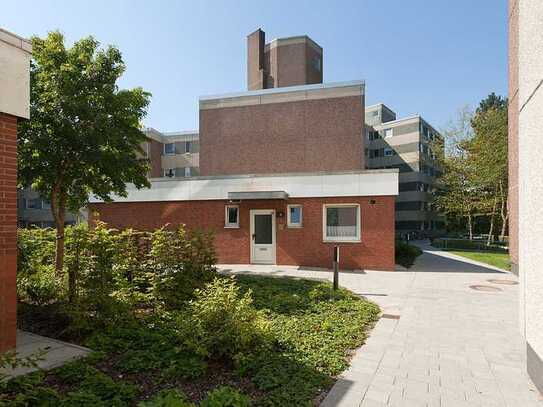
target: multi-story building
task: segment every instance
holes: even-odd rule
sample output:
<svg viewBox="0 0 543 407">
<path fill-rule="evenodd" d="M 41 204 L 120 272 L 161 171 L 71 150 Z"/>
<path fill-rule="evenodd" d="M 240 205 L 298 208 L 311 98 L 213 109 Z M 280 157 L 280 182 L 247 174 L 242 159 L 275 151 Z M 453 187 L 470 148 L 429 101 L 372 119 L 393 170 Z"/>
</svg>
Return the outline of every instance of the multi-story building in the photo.
<svg viewBox="0 0 543 407">
<path fill-rule="evenodd" d="M 51 210 L 51 206 L 50 202 L 40 196 L 38 192 L 29 187 L 17 191 L 17 207 L 18 223 L 19 227 L 40 227 L 44 228 L 51 227 L 55 227 L 55 225 Z M 77 222 L 78 217 L 86 217 L 83 213 L 79 215 L 71 212 L 67 212 L 65 220 L 66 224 L 73 224 Z"/>
<path fill-rule="evenodd" d="M 385 105 L 381 103 L 366 107 L 365 112 L 366 132 L 365 130 L 366 145 L 365 149 L 366 165 L 368 169 L 391 168 L 399 168 L 399 194 L 396 200 L 396 235 L 404 235 L 408 233 L 425 236 L 438 234 L 444 232 L 444 217 L 436 211 L 432 204 L 432 195 L 436 179 L 440 172 L 432 149 L 436 147 L 435 141 L 443 136 L 419 115 L 398 119 L 395 112 Z"/>
<path fill-rule="evenodd" d="M 187 229 L 213 230 L 219 263 L 236 263 L 279 264 L 330 267 L 334 246 L 341 245 L 341 268 L 394 270 L 394 206 L 398 188 L 398 169 L 366 170 L 364 153 L 364 123 L 365 83 L 361 81 L 322 84 L 322 48 L 306 36 L 278 39 L 266 44 L 264 32 L 258 30 L 248 37 L 248 91 L 199 98 L 199 133 L 162 134 L 148 130 L 149 142 L 145 149 L 152 164 L 150 189 L 139 190 L 129 187 L 127 197 L 116 197 L 112 204 L 93 200 L 89 206 L 92 220 L 96 217 L 118 228 L 130 227 L 144 229 L 185 224 Z M 196 171 L 196 161 L 187 161 L 198 151 Z"/>
</svg>

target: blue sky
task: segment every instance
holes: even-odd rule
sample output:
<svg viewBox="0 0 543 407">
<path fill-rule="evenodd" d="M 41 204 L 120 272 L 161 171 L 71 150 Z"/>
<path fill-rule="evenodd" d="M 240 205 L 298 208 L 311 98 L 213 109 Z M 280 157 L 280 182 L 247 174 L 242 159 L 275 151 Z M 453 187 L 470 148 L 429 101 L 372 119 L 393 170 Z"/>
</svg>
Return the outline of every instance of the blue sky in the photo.
<svg viewBox="0 0 543 407">
<path fill-rule="evenodd" d="M 246 87 L 246 35 L 260 27 L 266 32 L 267 39 L 307 34 L 324 48 L 324 82 L 364 79 L 366 83 L 366 105 L 383 102 L 397 112 L 400 117 L 418 113 L 438 128 L 443 128 L 461 107 L 476 104 L 490 92 L 507 95 L 507 0 L 439 0 L 277 1 L 167 1 L 133 0 L 53 1 L 9 0 L 2 3 L 0 18 L 0 26 L 25 37 L 35 35 L 44 36 L 49 30 L 61 29 L 69 42 L 91 34 L 103 44 L 114 44 L 122 51 L 128 69 L 119 84 L 123 87 L 140 86 L 154 94 L 145 124 L 163 131 L 198 129 L 198 96 L 243 91 Z"/>
</svg>

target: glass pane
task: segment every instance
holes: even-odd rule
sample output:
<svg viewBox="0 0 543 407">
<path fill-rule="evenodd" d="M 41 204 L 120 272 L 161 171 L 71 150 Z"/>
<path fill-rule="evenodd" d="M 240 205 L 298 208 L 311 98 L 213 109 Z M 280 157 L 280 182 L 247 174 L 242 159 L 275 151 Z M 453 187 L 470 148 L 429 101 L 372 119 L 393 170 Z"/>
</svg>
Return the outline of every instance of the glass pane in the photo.
<svg viewBox="0 0 543 407">
<path fill-rule="evenodd" d="M 175 144 L 173 143 L 166 143 L 164 149 L 165 147 L 165 154 L 174 154 L 175 152 Z"/>
<path fill-rule="evenodd" d="M 357 221 L 357 207 L 327 207 L 326 226 L 326 235 L 329 237 L 356 237 Z"/>
<path fill-rule="evenodd" d="M 290 207 L 290 220 L 291 224 L 300 224 L 301 222 L 301 207 Z"/>
<path fill-rule="evenodd" d="M 238 222 L 238 208 L 236 207 L 229 207 L 228 210 L 228 224 L 237 224 Z"/>
<path fill-rule="evenodd" d="M 255 229 L 255 244 L 272 244 L 272 215 L 265 214 L 267 215 L 255 215 L 254 223 Z"/>
</svg>

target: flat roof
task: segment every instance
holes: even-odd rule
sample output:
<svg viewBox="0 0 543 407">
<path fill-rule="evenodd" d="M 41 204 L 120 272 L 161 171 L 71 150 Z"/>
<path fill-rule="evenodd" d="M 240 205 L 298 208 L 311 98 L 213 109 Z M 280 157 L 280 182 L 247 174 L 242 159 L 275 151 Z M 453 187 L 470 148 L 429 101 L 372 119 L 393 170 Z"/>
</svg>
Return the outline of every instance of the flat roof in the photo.
<svg viewBox="0 0 543 407">
<path fill-rule="evenodd" d="M 127 197 L 113 196 L 112 199 L 117 202 L 145 202 L 168 201 L 213 200 L 227 200 L 243 196 L 247 199 L 257 199 L 258 195 L 266 194 L 262 199 L 286 199 L 287 196 L 292 198 L 327 197 L 373 196 L 393 196 L 398 195 L 398 181 L 399 173 L 398 169 L 381 169 L 377 170 L 359 170 L 339 172 L 319 172 L 258 175 L 248 174 L 225 176 L 192 177 L 184 178 L 165 178 L 151 179 L 151 188 L 138 189 L 133 185 L 127 184 Z M 90 203 L 103 203 L 94 196 L 90 198 Z"/>
<path fill-rule="evenodd" d="M 361 86 L 364 92 L 365 82 L 364 80 L 354 80 L 352 81 L 347 81 L 326 83 L 294 86 L 257 90 L 213 95 L 208 95 L 200 96 L 199 101 L 205 101 L 219 99 L 266 95 L 290 93 L 304 91 L 309 91 L 357 86 Z"/>
</svg>

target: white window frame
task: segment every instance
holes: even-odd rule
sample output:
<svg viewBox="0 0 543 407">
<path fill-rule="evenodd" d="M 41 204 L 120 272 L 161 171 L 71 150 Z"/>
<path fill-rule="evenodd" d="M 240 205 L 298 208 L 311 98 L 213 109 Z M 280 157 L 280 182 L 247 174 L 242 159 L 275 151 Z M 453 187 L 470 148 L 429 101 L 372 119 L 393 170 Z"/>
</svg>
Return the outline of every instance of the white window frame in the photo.
<svg viewBox="0 0 543 407">
<path fill-rule="evenodd" d="M 184 177 L 190 177 L 191 175 L 191 167 L 184 167 Z"/>
<path fill-rule="evenodd" d="M 191 154 L 192 142 L 193 141 L 185 141 L 185 145 L 184 150 L 185 154 Z"/>
<path fill-rule="evenodd" d="M 239 228 L 239 226 L 240 210 L 239 205 L 225 205 L 225 228 Z M 237 210 L 237 219 L 235 223 L 230 223 L 228 214 L 229 208 L 236 208 Z"/>
<path fill-rule="evenodd" d="M 292 228 L 301 228 L 303 225 L 303 206 L 300 204 L 290 204 L 292 205 L 287 205 L 287 227 Z M 290 209 L 293 208 L 299 208 L 300 210 L 300 219 L 299 223 L 293 223 L 291 220 L 291 214 Z"/>
<path fill-rule="evenodd" d="M 323 242 L 335 242 L 352 243 L 356 243 L 361 242 L 361 222 L 360 205 L 353 203 L 344 203 L 340 204 L 324 204 L 322 213 L 323 227 Z M 357 223 L 356 226 L 356 236 L 336 237 L 327 237 L 327 208 L 337 208 L 341 207 L 352 207 L 356 208 Z"/>
<path fill-rule="evenodd" d="M 175 142 L 172 142 L 168 143 L 164 143 L 163 151 L 164 155 L 175 155 L 176 153 L 176 149 Z M 166 146 L 169 145 L 173 145 L 173 152 L 166 152 Z"/>
<path fill-rule="evenodd" d="M 384 157 L 390 157 L 394 155 L 394 150 L 391 148 L 384 148 L 384 149 L 383 153 Z M 389 152 L 389 154 L 386 153 Z"/>
<path fill-rule="evenodd" d="M 393 137 L 393 128 L 388 128 L 384 130 L 384 136 L 385 140 L 387 138 Z"/>
</svg>

